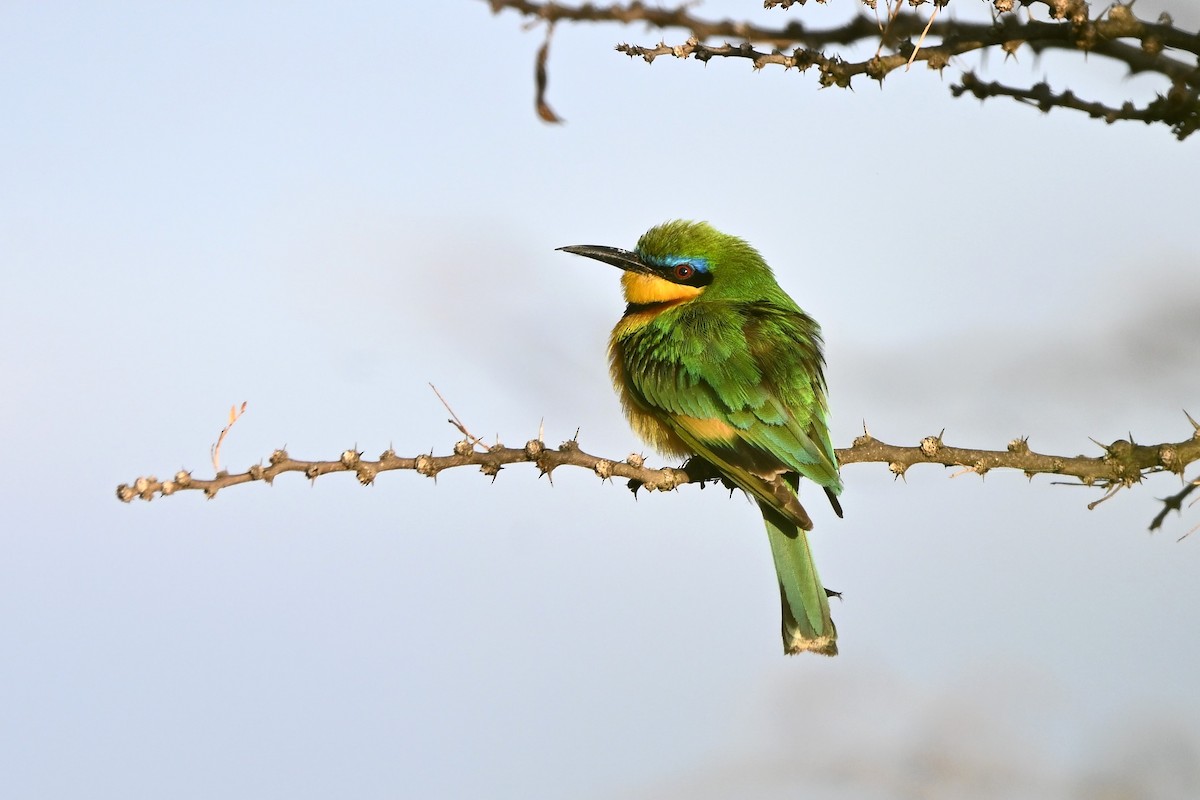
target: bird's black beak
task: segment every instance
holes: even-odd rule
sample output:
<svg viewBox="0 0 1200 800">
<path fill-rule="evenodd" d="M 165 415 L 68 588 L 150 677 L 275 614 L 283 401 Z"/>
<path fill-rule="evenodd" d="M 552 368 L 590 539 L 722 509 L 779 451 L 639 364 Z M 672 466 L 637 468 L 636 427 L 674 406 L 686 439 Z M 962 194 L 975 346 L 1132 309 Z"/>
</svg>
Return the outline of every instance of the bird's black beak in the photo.
<svg viewBox="0 0 1200 800">
<path fill-rule="evenodd" d="M 557 248 L 559 250 L 591 258 L 630 272 L 646 274 L 656 274 L 654 269 L 648 265 L 634 252 L 612 247 L 595 245 L 577 245 Z"/>
</svg>

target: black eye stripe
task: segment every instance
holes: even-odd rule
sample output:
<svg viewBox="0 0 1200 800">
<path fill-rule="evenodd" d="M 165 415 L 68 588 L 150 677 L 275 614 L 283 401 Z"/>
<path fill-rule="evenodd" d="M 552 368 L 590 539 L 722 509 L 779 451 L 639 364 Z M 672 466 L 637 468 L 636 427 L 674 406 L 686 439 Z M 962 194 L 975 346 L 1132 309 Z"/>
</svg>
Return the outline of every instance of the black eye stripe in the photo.
<svg viewBox="0 0 1200 800">
<path fill-rule="evenodd" d="M 686 261 L 682 261 L 665 268 L 659 273 L 672 282 L 695 287 L 702 287 L 711 284 L 712 280 L 711 271 L 698 269 L 694 263 Z"/>
</svg>

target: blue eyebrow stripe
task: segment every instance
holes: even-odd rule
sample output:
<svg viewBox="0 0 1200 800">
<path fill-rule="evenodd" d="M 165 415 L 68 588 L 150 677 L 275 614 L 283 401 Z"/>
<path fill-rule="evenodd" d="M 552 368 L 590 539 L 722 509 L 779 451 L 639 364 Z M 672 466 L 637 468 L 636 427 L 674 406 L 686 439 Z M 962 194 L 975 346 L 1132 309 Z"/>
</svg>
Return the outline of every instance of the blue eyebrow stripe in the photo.
<svg viewBox="0 0 1200 800">
<path fill-rule="evenodd" d="M 699 272 L 705 273 L 709 271 L 709 264 L 708 259 L 701 257 L 690 257 L 673 255 L 663 257 L 655 256 L 645 257 L 645 260 L 656 265 L 668 267 L 672 267 L 681 263 L 689 263 Z"/>
</svg>

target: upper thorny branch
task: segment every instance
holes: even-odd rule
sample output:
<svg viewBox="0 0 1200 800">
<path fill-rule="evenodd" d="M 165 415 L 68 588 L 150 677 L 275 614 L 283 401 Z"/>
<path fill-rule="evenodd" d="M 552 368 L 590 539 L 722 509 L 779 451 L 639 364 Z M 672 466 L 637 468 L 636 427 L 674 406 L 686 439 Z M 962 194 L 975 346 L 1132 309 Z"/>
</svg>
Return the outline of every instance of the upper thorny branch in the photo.
<svg viewBox="0 0 1200 800">
<path fill-rule="evenodd" d="M 1046 82 L 1020 87 L 982 80 L 968 68 L 950 88 L 956 97 L 966 94 L 982 99 L 1005 96 L 1043 110 L 1068 107 L 1105 121 L 1130 120 L 1167 125 L 1181 141 L 1200 127 L 1200 34 L 1179 29 L 1167 13 L 1152 21 L 1137 17 L 1132 4 L 1104 4 L 1096 11 L 1085 0 L 981 0 L 991 13 L 989 22 L 960 20 L 944 10 L 950 0 L 905 0 L 886 0 L 881 10 L 875 0 L 861 0 L 874 14 L 858 15 L 841 26 L 815 29 L 794 20 L 780 27 L 766 27 L 739 20 L 707 20 L 693 15 L 689 3 L 668 10 L 639 3 L 573 6 L 530 0 L 488 0 L 493 10 L 511 9 L 546 24 L 549 32 L 555 23 L 639 22 L 662 29 L 680 29 L 688 33 L 682 43 L 649 45 L 618 44 L 617 51 L 652 62 L 659 55 L 705 62 L 721 57 L 748 59 L 755 69 L 774 65 L 806 71 L 816 69 L 821 86 L 849 87 L 857 75 L 881 82 L 893 71 L 920 61 L 939 72 L 952 65 L 952 59 L 974 52 L 1001 51 L 1007 60 L 1026 48 L 1036 54 L 1054 50 L 1087 54 L 1084 65 L 1091 65 L 1095 56 L 1125 65 L 1132 73 L 1157 74 L 1166 80 L 1155 98 L 1139 106 L 1132 101 L 1113 104 L 1080 98 L 1069 89 L 1054 92 Z M 538 60 L 538 110 L 547 121 L 558 121 L 544 99 L 546 49 L 543 44 Z M 852 61 L 831 49 L 857 46 L 875 50 L 870 57 Z M 766 7 L 804 5 L 804 0 L 767 0 Z"/>
</svg>

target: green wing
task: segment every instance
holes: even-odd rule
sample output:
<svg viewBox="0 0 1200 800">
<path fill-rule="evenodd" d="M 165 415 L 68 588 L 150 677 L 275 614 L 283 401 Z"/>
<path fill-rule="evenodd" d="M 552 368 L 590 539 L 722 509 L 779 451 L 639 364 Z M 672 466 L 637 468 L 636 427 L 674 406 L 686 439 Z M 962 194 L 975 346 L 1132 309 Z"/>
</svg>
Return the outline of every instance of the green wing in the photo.
<svg viewBox="0 0 1200 800">
<path fill-rule="evenodd" d="M 835 455 L 828 433 L 828 417 L 819 326 L 801 311 L 767 302 L 698 301 L 670 310 L 620 341 L 632 398 L 672 428 L 698 455 L 710 461 L 739 486 L 772 507 L 779 502 L 753 473 L 770 474 L 781 469 L 798 473 L 836 494 L 842 490 Z M 712 425 L 695 424 L 712 420 L 723 422 L 729 430 L 717 435 Z"/>
</svg>

